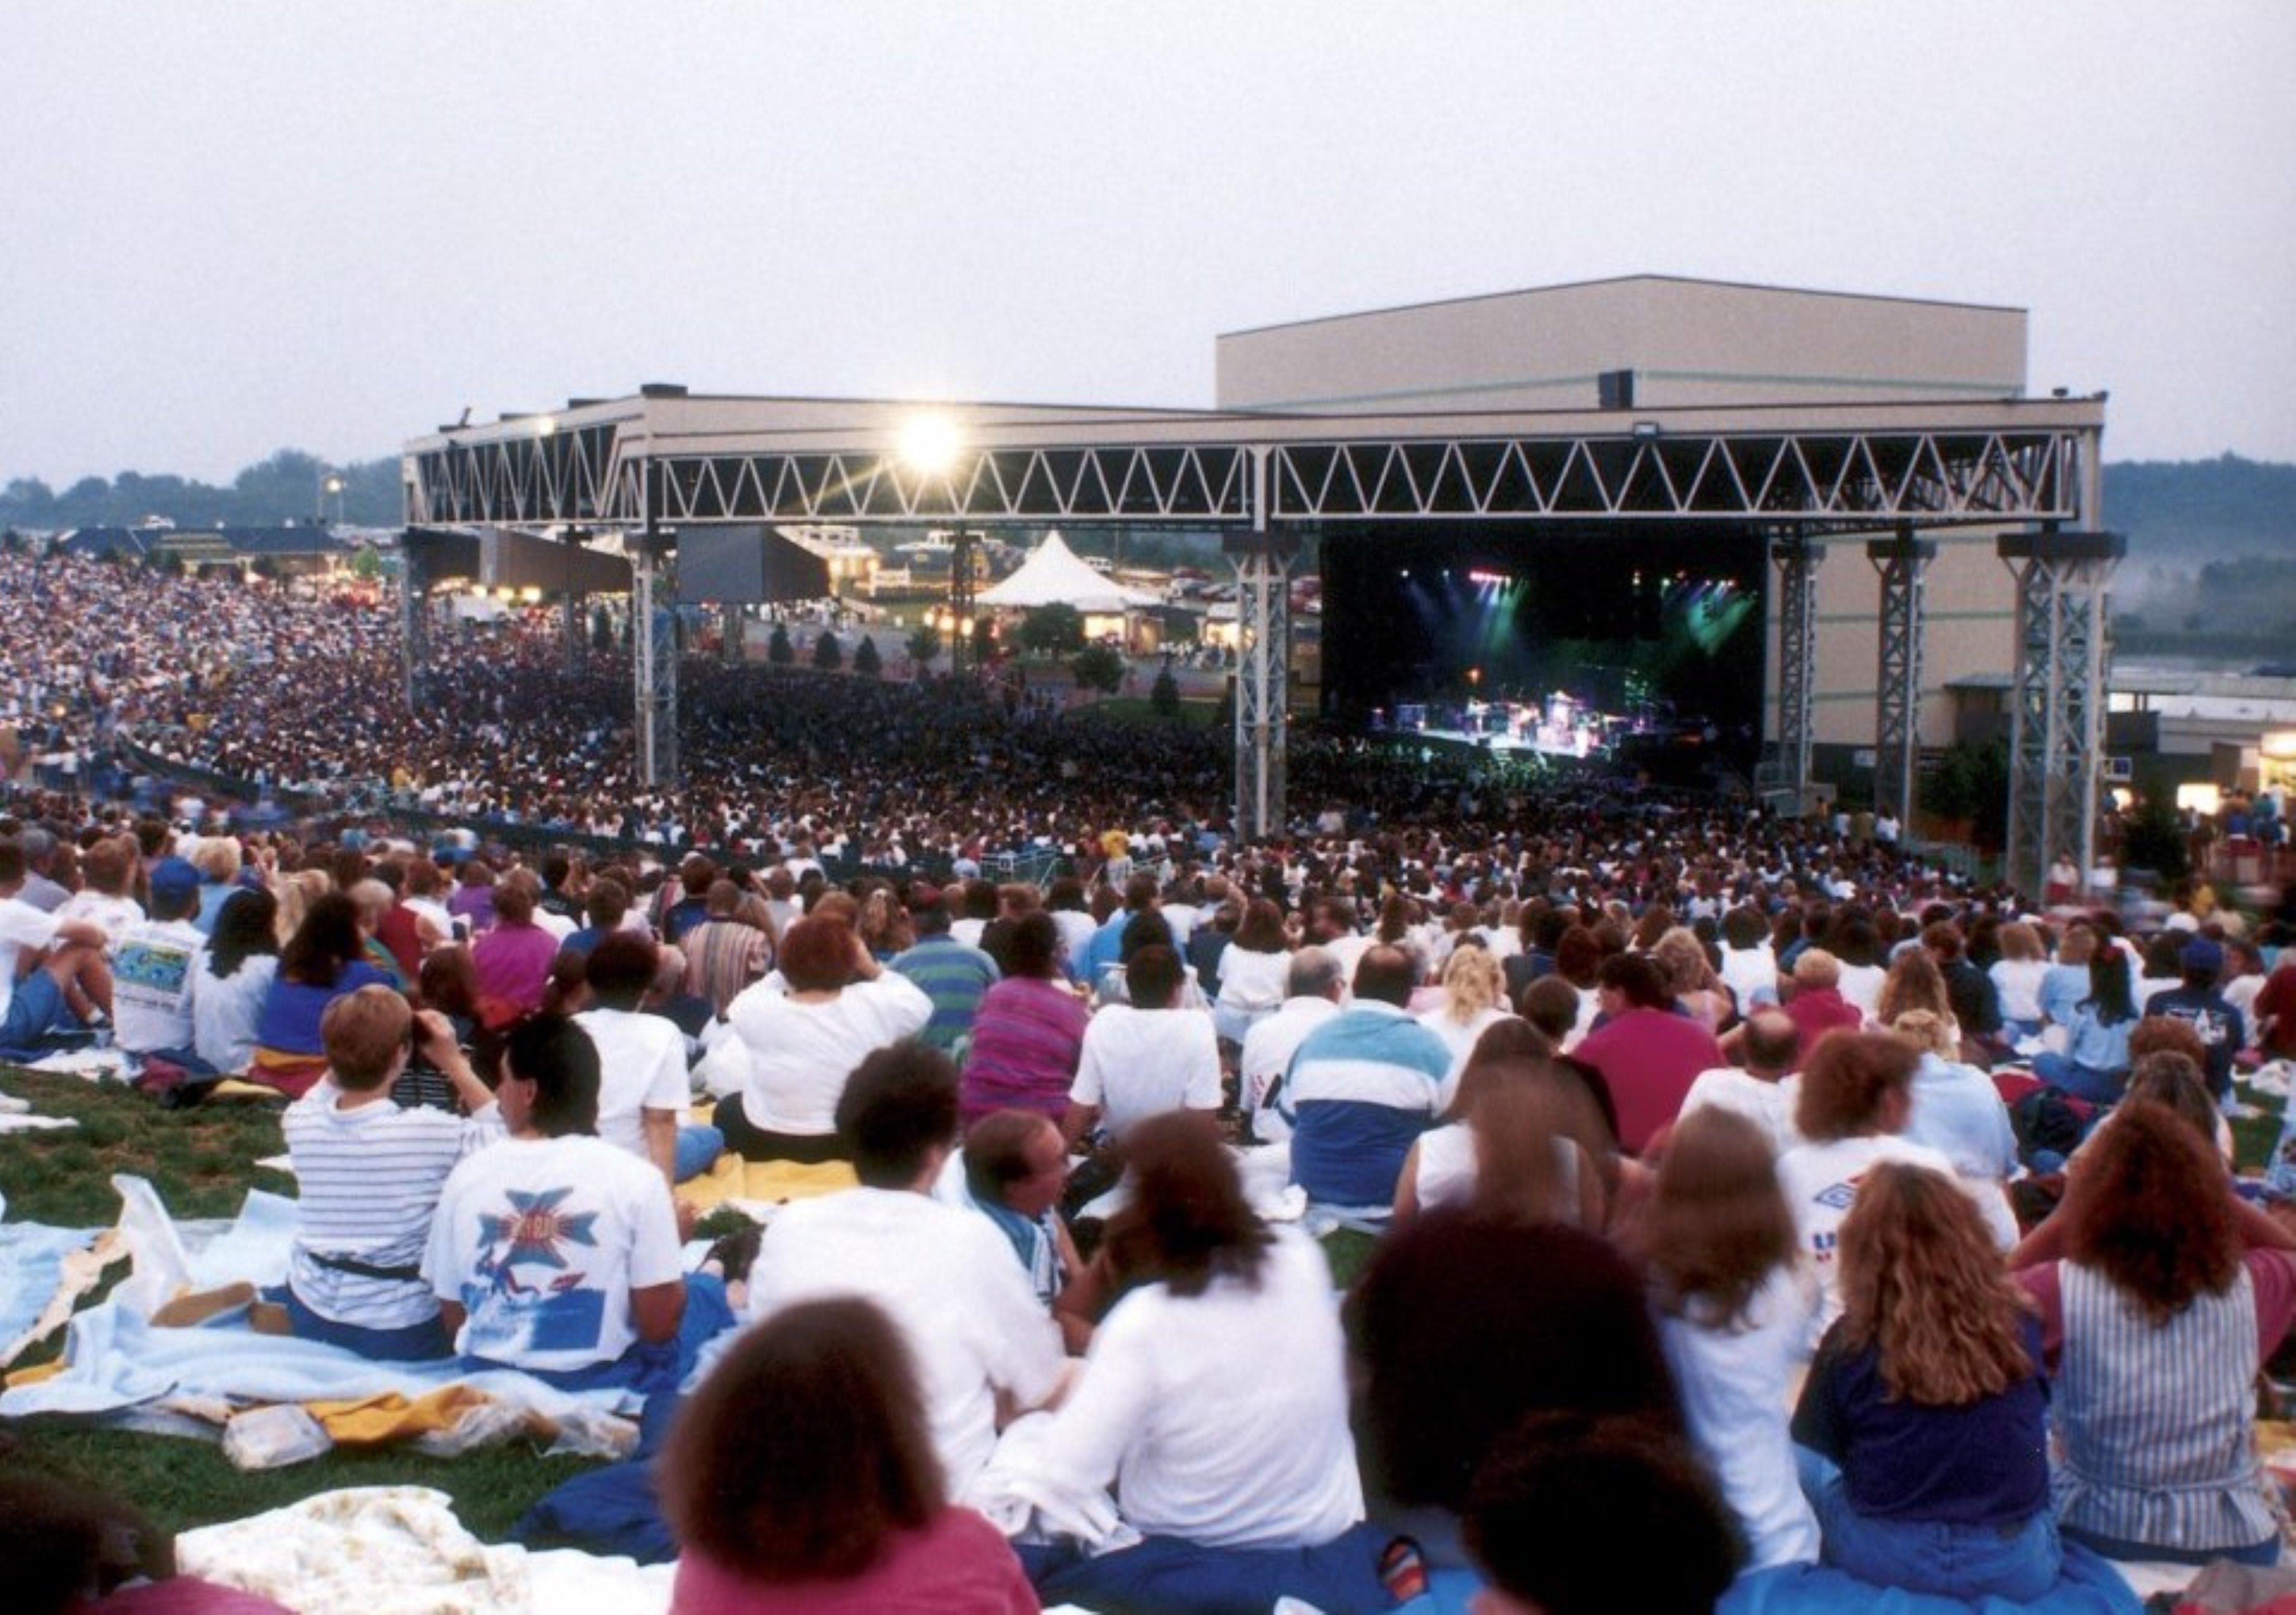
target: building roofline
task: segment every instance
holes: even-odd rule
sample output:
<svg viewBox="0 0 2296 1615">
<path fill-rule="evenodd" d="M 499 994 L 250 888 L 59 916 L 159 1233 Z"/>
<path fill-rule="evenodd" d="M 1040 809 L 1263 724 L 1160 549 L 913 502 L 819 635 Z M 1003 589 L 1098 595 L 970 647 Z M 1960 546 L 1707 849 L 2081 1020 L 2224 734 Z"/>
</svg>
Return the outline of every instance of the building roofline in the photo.
<svg viewBox="0 0 2296 1615">
<path fill-rule="evenodd" d="M 2030 309 L 2021 306 L 1781 285 L 1772 284 L 1666 274 L 1637 273 L 1423 301 L 1244 327 L 1218 333 L 1219 340 L 1389 315 L 1636 282 L 1648 282 L 1784 293 L 1874 302 L 1885 302 L 2005 313 L 2029 314 Z"/>
</svg>

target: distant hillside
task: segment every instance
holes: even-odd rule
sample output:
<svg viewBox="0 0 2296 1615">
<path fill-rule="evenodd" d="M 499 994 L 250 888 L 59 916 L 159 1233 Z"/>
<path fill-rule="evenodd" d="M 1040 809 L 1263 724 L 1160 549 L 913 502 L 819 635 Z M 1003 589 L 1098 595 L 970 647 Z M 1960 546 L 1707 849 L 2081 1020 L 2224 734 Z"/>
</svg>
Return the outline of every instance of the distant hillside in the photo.
<svg viewBox="0 0 2296 1615">
<path fill-rule="evenodd" d="M 2244 556 L 2296 558 L 2296 465 L 2257 462 L 2229 454 L 2208 461 L 2108 463 L 2104 469 L 2104 526 L 2128 536 L 2131 559 L 2144 567 L 2193 571 L 2206 564 Z"/>
</svg>

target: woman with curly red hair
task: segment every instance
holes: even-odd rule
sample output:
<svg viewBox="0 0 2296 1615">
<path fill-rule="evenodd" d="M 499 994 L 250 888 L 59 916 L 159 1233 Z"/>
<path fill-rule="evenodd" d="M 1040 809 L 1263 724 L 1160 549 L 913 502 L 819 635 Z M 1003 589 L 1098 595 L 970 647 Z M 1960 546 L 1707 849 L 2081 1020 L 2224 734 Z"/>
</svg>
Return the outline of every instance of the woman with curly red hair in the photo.
<svg viewBox="0 0 2296 1615">
<path fill-rule="evenodd" d="M 2061 1239 L 2063 1258 L 2030 1266 L 2017 1275 L 2041 1308 L 2061 1456 L 2054 1488 L 2063 1533 L 2113 1558 L 2201 1563 L 2218 1557 L 2266 1565 L 2278 1561 L 2280 1529 L 2254 1447 L 2254 1379 L 2296 1316 L 2296 1253 L 2264 1246 L 2277 1236 L 2267 1219 L 2243 1215 L 2230 1192 L 2225 1164 L 2208 1139 L 2163 1105 L 2135 1098 L 2122 1104 L 2080 1152 L 2062 1207 L 2048 1226 Z"/>
<path fill-rule="evenodd" d="M 2059 1578 L 2062 1556 L 2050 1501 L 2039 1327 L 1971 1200 L 1948 1173 L 1890 1161 L 1867 1172 L 1839 1236 L 1843 1314 L 1823 1340 L 1793 1419 L 1805 1487 L 1820 1520 L 1826 1561 L 1874 1585 L 1971 1600 L 1994 1596 L 2024 1603 L 2041 1595 Z"/>
</svg>

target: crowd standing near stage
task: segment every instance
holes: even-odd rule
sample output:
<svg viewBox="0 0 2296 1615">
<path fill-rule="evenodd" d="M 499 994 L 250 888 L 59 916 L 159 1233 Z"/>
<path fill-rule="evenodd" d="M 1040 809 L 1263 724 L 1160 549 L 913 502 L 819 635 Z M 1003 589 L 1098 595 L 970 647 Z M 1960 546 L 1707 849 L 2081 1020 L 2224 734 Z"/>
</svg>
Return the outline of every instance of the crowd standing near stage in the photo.
<svg viewBox="0 0 2296 1615">
<path fill-rule="evenodd" d="M 680 1610 L 1140 1607 L 1388 1609 L 1448 1574 L 1480 1576 L 1495 1609 L 1848 1608 L 1889 1586 L 1956 1601 L 2136 1610 L 2112 1561 L 2276 1563 L 2285 1510 L 2257 1453 L 2255 1384 L 2296 1316 L 2296 1233 L 2229 1165 L 2241 1076 L 2284 1084 L 2296 1047 L 2292 899 L 2237 908 L 2197 879 L 2144 913 L 1970 886 L 1855 823 L 1785 821 L 1740 803 L 1473 767 L 1317 738 L 1295 753 L 1293 833 L 1241 845 L 1221 818 L 1225 756 L 1208 742 L 1072 722 L 992 687 L 689 668 L 685 789 L 635 784 L 623 681 L 513 626 L 457 649 L 423 713 L 402 714 L 390 614 L 317 591 L 7 556 L 0 583 L 40 604 L 0 629 L 20 789 L 0 831 L 0 937 L 16 952 L 0 1054 L 111 1043 L 160 1103 L 193 1103 L 226 1077 L 276 1090 L 302 1194 L 291 1269 L 242 1323 L 390 1361 L 435 1357 L 659 1398 L 636 1487 L 678 1548 Z M 182 791 L 143 809 L 78 789 L 119 730 L 201 770 L 338 795 L 291 828 Z M 759 1170 L 809 1185 L 762 1232 L 683 1260 L 698 1182 Z M 1339 1305 L 1312 1230 L 1373 1233 L 1369 1264 Z M 503 845 L 506 821 L 615 838 L 615 851 Z M 1061 857 L 1050 883 L 991 879 L 999 853 Z M 462 825 L 409 836 L 381 810 L 393 795 Z"/>
</svg>

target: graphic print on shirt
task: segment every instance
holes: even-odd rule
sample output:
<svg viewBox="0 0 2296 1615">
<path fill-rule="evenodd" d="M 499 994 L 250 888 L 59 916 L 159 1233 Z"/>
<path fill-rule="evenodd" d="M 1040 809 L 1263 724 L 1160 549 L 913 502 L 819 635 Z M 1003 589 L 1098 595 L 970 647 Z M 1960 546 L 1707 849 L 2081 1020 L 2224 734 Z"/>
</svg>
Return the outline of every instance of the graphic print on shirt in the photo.
<svg viewBox="0 0 2296 1615">
<path fill-rule="evenodd" d="M 575 1191 L 570 1186 L 530 1192 L 507 1188 L 508 1214 L 480 1215 L 478 1257 L 463 1295 L 470 1322 L 469 1352 L 495 1359 L 513 1358 L 521 1353 L 596 1348 L 603 1334 L 604 1293 L 586 1287 L 587 1269 L 574 1265 L 580 1248 L 596 1248 L 596 1211 L 565 1214 L 560 1208 Z M 520 1268 L 544 1270 L 521 1277 Z"/>
</svg>

